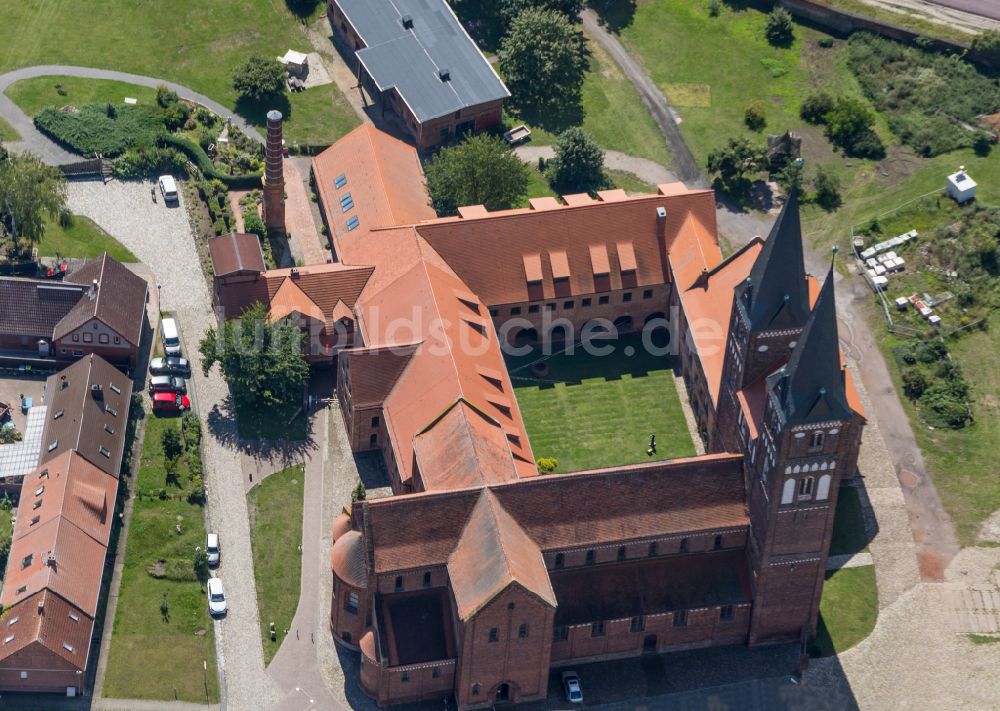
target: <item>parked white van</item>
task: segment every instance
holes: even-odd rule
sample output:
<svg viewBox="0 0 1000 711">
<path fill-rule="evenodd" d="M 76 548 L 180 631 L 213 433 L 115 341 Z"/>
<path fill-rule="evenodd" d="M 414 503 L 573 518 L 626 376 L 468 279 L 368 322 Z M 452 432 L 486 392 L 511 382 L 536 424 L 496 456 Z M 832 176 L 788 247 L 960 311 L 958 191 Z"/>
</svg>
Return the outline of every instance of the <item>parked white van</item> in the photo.
<svg viewBox="0 0 1000 711">
<path fill-rule="evenodd" d="M 181 345 L 179 337 L 179 333 L 176 322 L 174 318 L 164 318 L 161 323 L 161 334 L 164 350 L 167 356 L 179 356 L 181 353 Z"/>
<path fill-rule="evenodd" d="M 168 175 L 160 176 L 158 180 L 159 187 L 165 202 L 178 202 L 178 191 L 176 182 L 172 176 Z"/>
</svg>

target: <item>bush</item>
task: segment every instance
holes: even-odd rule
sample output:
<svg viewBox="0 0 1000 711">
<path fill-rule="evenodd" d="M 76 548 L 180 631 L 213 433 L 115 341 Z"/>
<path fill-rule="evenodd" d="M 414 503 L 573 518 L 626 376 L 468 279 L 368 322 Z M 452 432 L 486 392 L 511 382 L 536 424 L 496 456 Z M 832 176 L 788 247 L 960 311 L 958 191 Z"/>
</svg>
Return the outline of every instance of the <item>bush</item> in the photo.
<svg viewBox="0 0 1000 711">
<path fill-rule="evenodd" d="M 914 349 L 914 354 L 917 361 L 926 364 L 931 364 L 946 358 L 948 354 L 946 343 L 938 339 L 919 342 Z"/>
<path fill-rule="evenodd" d="M 182 175 L 186 173 L 186 160 L 183 154 L 172 148 L 162 148 L 154 146 L 145 146 L 128 150 L 113 161 L 112 165 L 113 175 L 120 179 L 130 179 L 150 177 L 166 174 L 178 174 Z"/>
<path fill-rule="evenodd" d="M 164 429 L 161 440 L 163 452 L 167 460 L 176 460 L 184 450 L 180 430 L 174 427 Z"/>
<path fill-rule="evenodd" d="M 365 487 L 363 483 L 359 481 L 355 488 L 352 491 L 351 497 L 353 502 L 362 501 L 366 499 L 366 491 Z"/>
<path fill-rule="evenodd" d="M 962 427 L 967 423 L 969 414 L 967 402 L 947 383 L 937 383 L 927 388 L 919 400 L 920 411 L 925 420 L 933 426 L 957 429 Z"/>
<path fill-rule="evenodd" d="M 908 368 L 902 372 L 902 378 L 904 394 L 911 400 L 916 400 L 920 398 L 928 387 L 927 379 L 921 370 L 917 368 Z"/>
<path fill-rule="evenodd" d="M 44 110 L 35 117 L 34 122 L 37 128 L 58 143 L 75 152 L 88 156 L 99 154 L 109 158 L 119 155 L 132 148 L 154 145 L 165 133 L 163 118 L 158 109 L 146 106 L 125 106 L 115 109 L 110 103 L 87 104 L 76 113 L 69 113 L 50 108 Z"/>
<path fill-rule="evenodd" d="M 188 411 L 183 414 L 181 421 L 181 431 L 183 436 L 185 447 L 189 450 L 196 450 L 200 446 L 201 438 L 201 422 L 193 411 Z"/>
<path fill-rule="evenodd" d="M 193 558 L 193 570 L 197 580 L 203 583 L 207 581 L 210 576 L 210 571 L 207 553 L 203 548 L 199 547 L 195 552 Z"/>
<path fill-rule="evenodd" d="M 786 46 L 790 45 L 794 38 L 794 27 L 790 13 L 782 7 L 777 7 L 769 13 L 766 19 L 765 30 L 765 36 L 770 44 L 777 46 Z"/>
<path fill-rule="evenodd" d="M 250 234 L 255 234 L 261 238 L 266 237 L 267 232 L 265 224 L 255 207 L 246 209 L 243 213 L 244 231 Z"/>
<path fill-rule="evenodd" d="M 203 480 L 199 475 L 191 478 L 191 490 L 188 495 L 187 498 L 188 503 L 195 505 L 205 505 L 206 497 Z"/>
<path fill-rule="evenodd" d="M 172 90 L 164 84 L 161 84 L 156 87 L 156 92 L 155 97 L 157 105 L 164 109 L 178 103 L 179 98 L 176 92 Z"/>
<path fill-rule="evenodd" d="M 766 125 L 765 105 L 760 101 L 754 101 L 746 107 L 744 114 L 744 121 L 748 128 L 755 131 L 760 131 L 764 129 Z"/>
<path fill-rule="evenodd" d="M 974 53 L 991 63 L 995 64 L 1000 64 L 1000 30 L 988 30 L 979 34 L 972 40 L 971 47 Z"/>
<path fill-rule="evenodd" d="M 548 457 L 542 457 L 537 460 L 536 464 L 540 473 L 545 474 L 554 472 L 558 466 L 558 462 L 556 458 Z"/>
<path fill-rule="evenodd" d="M 231 176 L 217 169 L 208 156 L 200 146 L 184 136 L 167 134 L 160 137 L 160 141 L 168 145 L 175 147 L 185 153 L 196 165 L 205 178 L 218 180 L 231 189 L 252 189 L 261 187 L 261 173 Z"/>
<path fill-rule="evenodd" d="M 821 37 L 817 42 L 818 46 L 825 48 L 832 48 L 834 44 L 834 41 L 832 37 Z"/>
<path fill-rule="evenodd" d="M 720 0 L 709 0 L 707 7 L 710 17 L 718 17 L 721 11 L 721 4 Z"/>
<path fill-rule="evenodd" d="M 829 139 L 850 155 L 876 159 L 884 156 L 884 147 L 872 129 L 875 121 L 875 115 L 862 101 L 848 97 L 841 97 L 835 100 L 833 109 L 825 115 L 826 131 Z"/>
<path fill-rule="evenodd" d="M 837 209 L 842 203 L 840 192 L 840 181 L 829 169 L 821 165 L 817 167 L 814 181 L 815 195 L 815 199 L 816 203 L 825 210 L 830 211 Z"/>
<path fill-rule="evenodd" d="M 829 94 L 825 92 L 818 92 L 808 96 L 803 102 L 799 112 L 802 119 L 810 123 L 816 124 L 823 123 L 827 114 L 833 110 L 835 102 L 833 97 Z"/>
</svg>

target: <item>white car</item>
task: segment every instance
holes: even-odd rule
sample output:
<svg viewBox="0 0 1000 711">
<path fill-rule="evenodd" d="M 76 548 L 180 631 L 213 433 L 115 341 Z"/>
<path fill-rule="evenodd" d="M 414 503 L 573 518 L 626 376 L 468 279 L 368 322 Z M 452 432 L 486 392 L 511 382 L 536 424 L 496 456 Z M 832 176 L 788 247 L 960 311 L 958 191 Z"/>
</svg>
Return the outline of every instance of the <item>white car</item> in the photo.
<svg viewBox="0 0 1000 711">
<path fill-rule="evenodd" d="M 574 671 L 564 671 L 561 675 L 567 701 L 574 703 L 583 703 L 583 697 L 579 675 Z"/>
<path fill-rule="evenodd" d="M 218 534 L 214 533 L 208 533 L 207 535 L 206 550 L 208 562 L 210 566 L 214 567 L 218 565 L 221 557 L 221 553 Z"/>
<path fill-rule="evenodd" d="M 216 577 L 213 577 L 208 580 L 208 604 L 210 615 L 215 616 L 221 616 L 226 613 L 227 607 L 222 580 Z"/>
</svg>

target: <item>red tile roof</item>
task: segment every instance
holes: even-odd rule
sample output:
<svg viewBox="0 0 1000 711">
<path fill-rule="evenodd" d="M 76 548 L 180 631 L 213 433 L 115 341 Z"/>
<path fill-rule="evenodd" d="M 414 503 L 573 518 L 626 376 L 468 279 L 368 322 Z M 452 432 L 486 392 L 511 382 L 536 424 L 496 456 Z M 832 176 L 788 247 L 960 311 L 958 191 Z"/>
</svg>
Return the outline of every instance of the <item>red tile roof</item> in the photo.
<svg viewBox="0 0 1000 711">
<path fill-rule="evenodd" d="M 507 435 L 498 421 L 464 400 L 460 399 L 415 436 L 414 455 L 423 487 L 429 490 L 449 490 L 503 482 L 518 478 Z"/>
<path fill-rule="evenodd" d="M 59 339 L 95 318 L 106 325 L 136 347 L 141 343 L 142 330 L 146 313 L 147 281 L 105 253 L 100 258 L 89 261 L 80 268 L 66 276 L 65 282 L 88 287 L 88 292 L 55 328 L 52 338 Z M 91 290 L 96 280 L 96 288 Z"/>
<path fill-rule="evenodd" d="M 425 186 L 423 173 L 417 152 L 413 147 L 365 123 L 339 140 L 313 160 L 313 170 L 317 189 L 338 255 L 342 258 L 346 244 L 365 239 L 370 231 L 375 228 L 411 224 L 435 217 Z M 354 207 L 345 212 L 341 209 L 341 198 L 350 193 Z M 353 230 L 347 230 L 347 219 L 357 216 L 360 224 Z M 342 174 L 346 180 L 344 187 L 337 188 L 334 181 Z"/>
<path fill-rule="evenodd" d="M 42 590 L 31 595 L 5 610 L 0 625 L 0 635 L 4 641 L 0 645 L 0 668 L 10 668 L 8 660 L 19 652 L 35 645 L 58 658 L 58 662 L 45 661 L 41 664 L 54 669 L 63 664 L 71 668 L 83 671 L 86 667 L 90 649 L 90 641 L 94 622 L 92 617 L 50 590 Z"/>
<path fill-rule="evenodd" d="M 241 273 L 248 273 L 261 272 L 265 270 L 265 265 L 261 248 L 260 240 L 256 234 L 231 233 L 210 239 L 208 243 L 214 275 L 218 277 Z"/>
<path fill-rule="evenodd" d="M 470 515 L 464 530 L 448 560 L 447 567 L 459 619 L 466 621 L 510 585 L 517 584 L 551 607 L 556 607 L 556 600 L 540 550 L 513 518 L 502 507 L 489 489 L 484 489 Z"/>
<path fill-rule="evenodd" d="M 398 346 L 388 346 L 380 348 L 358 348 L 346 349 L 340 353 L 339 358 L 348 360 L 347 370 L 352 401 L 353 405 L 359 408 L 368 405 L 381 405 L 395 384 L 399 376 L 420 344 L 402 344 Z"/>
<path fill-rule="evenodd" d="M 748 527 L 741 455 L 719 454 L 611 469 L 523 479 L 487 487 L 503 509 L 542 551 L 591 547 L 605 543 L 644 539 L 698 531 Z M 442 564 L 448 561 L 483 490 L 477 488 L 391 497 L 365 502 L 364 513 L 376 573 Z M 567 506 L 572 506 L 572 515 L 567 515 Z"/>
<path fill-rule="evenodd" d="M 611 274 L 611 289 L 621 288 L 621 270 L 635 268 L 637 286 L 661 284 L 665 281 L 663 250 L 669 250 L 682 232 L 687 215 L 694 213 L 709 235 L 715 234 L 714 194 L 704 189 L 627 198 L 613 192 L 601 195 L 602 200 L 573 202 L 577 207 L 558 206 L 552 209 L 526 209 L 489 213 L 479 216 L 445 218 L 418 224 L 416 230 L 481 300 L 489 306 L 528 301 L 527 281 L 542 280 L 544 298 L 555 298 L 553 279 L 568 271 L 571 294 L 595 293 L 594 274 Z M 658 237 L 657 207 L 666 209 L 663 243 Z"/>
</svg>

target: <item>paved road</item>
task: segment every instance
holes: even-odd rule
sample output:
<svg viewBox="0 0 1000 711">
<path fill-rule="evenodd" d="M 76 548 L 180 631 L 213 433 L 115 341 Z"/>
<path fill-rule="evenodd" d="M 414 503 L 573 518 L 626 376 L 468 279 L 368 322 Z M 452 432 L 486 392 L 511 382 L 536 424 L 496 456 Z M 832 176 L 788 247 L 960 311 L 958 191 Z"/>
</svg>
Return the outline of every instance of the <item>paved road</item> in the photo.
<svg viewBox="0 0 1000 711">
<path fill-rule="evenodd" d="M 673 162 L 681 180 L 690 186 L 707 186 L 707 182 L 682 137 L 672 114 L 670 105 L 660 89 L 639 64 L 614 36 L 608 33 L 599 22 L 596 14 L 590 10 L 585 10 L 580 15 L 584 28 L 613 58 L 626 76 L 635 86 L 665 138 Z"/>
<path fill-rule="evenodd" d="M 676 182 L 678 178 L 675 173 L 655 161 L 615 151 L 608 150 L 604 152 L 605 167 L 612 170 L 619 170 L 633 174 L 645 182 L 655 186 L 664 183 Z M 514 148 L 514 153 L 527 163 L 535 165 L 540 157 L 549 160 L 555 156 L 554 146 L 546 146 L 526 145 Z"/>
<path fill-rule="evenodd" d="M 270 709 L 281 694 L 265 672 L 261 640 L 248 515 L 240 453 L 237 448 L 235 423 L 228 409 L 229 390 L 217 367 L 206 376 L 201 373 L 198 343 L 207 328 L 216 325 L 208 290 L 184 208 L 168 208 L 161 202 L 153 204 L 149 197 L 149 183 L 136 182 L 104 184 L 92 181 L 69 184 L 69 205 L 74 213 L 86 215 L 120 241 L 156 273 L 162 307 L 178 313 L 186 357 L 192 361 L 193 376 L 191 383 L 205 433 L 203 461 L 207 474 L 208 510 L 212 528 L 220 533 L 225 556 L 217 574 L 224 582 L 229 605 L 228 615 L 217 627 L 224 666 L 224 709 Z"/>
<path fill-rule="evenodd" d="M 1000 20 L 1000 3 L 996 0 L 926 0 L 932 4 L 950 8 L 996 20 Z"/>
<path fill-rule="evenodd" d="M 244 119 L 217 102 L 184 86 L 161 79 L 117 71 L 75 66 L 57 65 L 40 65 L 19 69 L 0 75 L 0 116 L 13 126 L 23 140 L 8 144 L 15 149 L 21 148 L 30 150 L 38 155 L 47 163 L 57 165 L 80 161 L 80 156 L 62 149 L 36 129 L 32 120 L 4 93 L 8 86 L 20 80 L 46 76 L 68 76 L 119 81 L 149 87 L 165 85 L 174 91 L 182 98 L 201 104 L 220 116 L 228 118 L 246 134 L 258 141 L 263 140 L 258 131 Z"/>
</svg>

